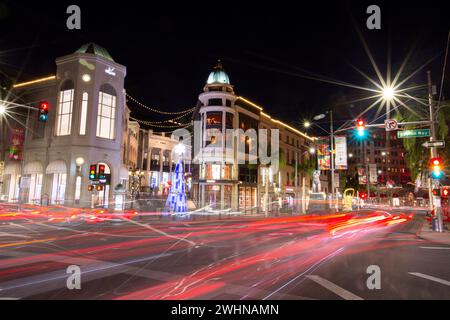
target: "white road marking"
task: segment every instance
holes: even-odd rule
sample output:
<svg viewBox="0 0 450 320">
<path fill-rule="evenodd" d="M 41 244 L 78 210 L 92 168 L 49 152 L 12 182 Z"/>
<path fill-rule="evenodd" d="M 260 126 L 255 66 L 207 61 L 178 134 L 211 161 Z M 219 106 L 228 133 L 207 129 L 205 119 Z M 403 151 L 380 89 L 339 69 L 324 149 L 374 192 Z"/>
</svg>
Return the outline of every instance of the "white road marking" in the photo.
<svg viewBox="0 0 450 320">
<path fill-rule="evenodd" d="M 409 274 L 419 277 L 436 282 L 449 286 L 450 286 L 450 281 L 444 280 L 439 278 L 424 274 L 420 273 L 409 272 Z"/>
<path fill-rule="evenodd" d="M 439 250 L 450 250 L 450 247 L 423 247 L 421 246 L 420 248 L 424 249 Z"/>
<path fill-rule="evenodd" d="M 21 298 L 11 297 L 0 297 L 0 300 L 18 300 Z"/>
<path fill-rule="evenodd" d="M 315 275 L 308 275 L 307 278 L 317 283 L 325 288 L 329 290 L 346 300 L 364 300 L 364 299 L 360 297 L 329 281 L 319 276 Z"/>
</svg>

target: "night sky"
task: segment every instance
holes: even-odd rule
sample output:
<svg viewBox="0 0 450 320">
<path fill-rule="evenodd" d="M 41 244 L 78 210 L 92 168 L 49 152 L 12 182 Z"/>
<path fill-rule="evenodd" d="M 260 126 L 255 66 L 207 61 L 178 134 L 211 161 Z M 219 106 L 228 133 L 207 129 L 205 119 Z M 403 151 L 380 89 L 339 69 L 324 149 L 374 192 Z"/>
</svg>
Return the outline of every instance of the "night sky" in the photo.
<svg viewBox="0 0 450 320">
<path fill-rule="evenodd" d="M 352 68 L 351 64 L 376 77 L 356 31 L 360 29 L 383 73 L 385 74 L 389 43 L 391 47 L 392 69 L 396 71 L 409 50 L 415 44 L 415 49 L 405 72 L 411 72 L 424 62 L 437 55 L 431 64 L 410 81 L 420 84 L 426 83 L 426 70 L 431 69 L 435 83 L 439 84 L 450 23 L 450 17 L 444 1 L 426 1 L 420 5 L 410 1 L 311 1 L 274 2 L 248 1 L 166 1 L 162 4 L 155 1 L 94 1 L 85 2 L 73 1 L 0 1 L 0 77 L 10 77 L 24 80 L 55 73 L 55 58 L 73 52 L 86 42 L 94 42 L 106 48 L 117 62 L 127 66 L 126 88 L 129 93 L 148 105 L 161 109 L 175 111 L 194 106 L 209 74 L 217 59 L 221 59 L 237 93 L 262 105 L 267 112 L 293 124 L 333 105 L 340 119 L 350 119 L 364 104 L 350 106 L 352 100 L 365 96 L 366 92 L 308 79 L 302 76 L 312 73 L 363 86 L 368 85 L 367 81 Z M 378 4 L 382 11 L 382 30 L 369 31 L 365 26 L 367 16 L 366 9 L 369 4 Z M 71 4 L 79 4 L 82 12 L 82 29 L 69 31 L 66 27 L 66 7 Z M 131 104 L 134 116 L 155 120 L 154 114 L 144 114 Z M 446 83 L 444 93 L 450 95 L 450 78 Z"/>
</svg>

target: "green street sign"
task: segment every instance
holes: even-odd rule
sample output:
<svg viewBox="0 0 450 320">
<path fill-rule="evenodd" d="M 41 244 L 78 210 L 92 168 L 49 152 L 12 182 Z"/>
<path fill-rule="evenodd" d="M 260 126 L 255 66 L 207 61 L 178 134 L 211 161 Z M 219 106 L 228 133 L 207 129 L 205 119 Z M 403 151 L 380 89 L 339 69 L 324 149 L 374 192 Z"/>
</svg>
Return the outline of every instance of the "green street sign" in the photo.
<svg viewBox="0 0 450 320">
<path fill-rule="evenodd" d="M 430 129 L 414 129 L 416 130 L 411 130 L 397 131 L 397 137 L 400 138 L 415 138 L 426 137 L 430 137 Z"/>
</svg>

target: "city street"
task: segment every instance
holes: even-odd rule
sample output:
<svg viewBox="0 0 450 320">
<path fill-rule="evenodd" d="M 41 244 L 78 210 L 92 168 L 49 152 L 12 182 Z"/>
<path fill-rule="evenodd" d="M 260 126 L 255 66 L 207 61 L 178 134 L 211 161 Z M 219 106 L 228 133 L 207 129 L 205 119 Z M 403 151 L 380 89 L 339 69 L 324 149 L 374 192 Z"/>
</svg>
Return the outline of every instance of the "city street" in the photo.
<svg viewBox="0 0 450 320">
<path fill-rule="evenodd" d="M 430 242 L 416 235 L 424 222 L 425 212 L 390 212 L 369 210 L 349 213 L 329 213 L 311 216 L 282 216 L 265 218 L 252 216 L 211 217 L 194 221 L 180 218 L 175 220 L 143 215 L 117 221 L 60 220 L 41 216 L 2 216 L 0 228 L 0 299 L 227 299 L 231 300 L 260 299 L 272 300 L 311 299 L 450 299 L 450 246 Z M 81 289 L 69 290 L 67 286 L 69 275 L 66 270 L 71 264 L 81 268 Z M 367 285 L 367 267 L 379 265 L 381 276 L 381 288 L 370 290 Z"/>
</svg>

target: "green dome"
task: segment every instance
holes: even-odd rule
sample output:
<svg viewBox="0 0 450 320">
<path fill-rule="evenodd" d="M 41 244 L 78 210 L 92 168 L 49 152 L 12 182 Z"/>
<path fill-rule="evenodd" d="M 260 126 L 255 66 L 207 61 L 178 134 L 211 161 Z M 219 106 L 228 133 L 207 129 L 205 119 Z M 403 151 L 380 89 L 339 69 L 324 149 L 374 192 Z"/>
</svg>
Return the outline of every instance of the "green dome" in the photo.
<svg viewBox="0 0 450 320">
<path fill-rule="evenodd" d="M 76 52 L 77 53 L 87 53 L 97 55 L 107 60 L 114 61 L 108 51 L 104 48 L 94 43 L 87 43 L 80 47 Z"/>
<path fill-rule="evenodd" d="M 207 81 L 207 84 L 226 84 L 230 85 L 230 81 L 228 76 L 224 70 L 220 61 L 220 59 L 214 68 L 214 69 L 210 74 Z"/>
</svg>

